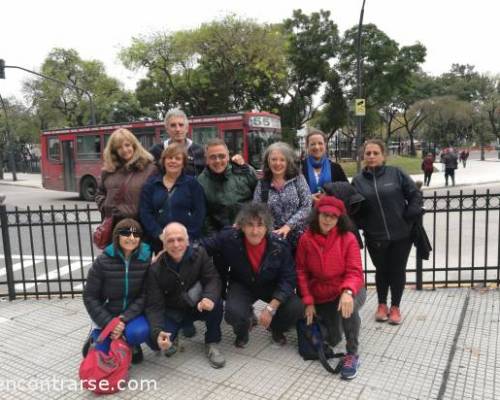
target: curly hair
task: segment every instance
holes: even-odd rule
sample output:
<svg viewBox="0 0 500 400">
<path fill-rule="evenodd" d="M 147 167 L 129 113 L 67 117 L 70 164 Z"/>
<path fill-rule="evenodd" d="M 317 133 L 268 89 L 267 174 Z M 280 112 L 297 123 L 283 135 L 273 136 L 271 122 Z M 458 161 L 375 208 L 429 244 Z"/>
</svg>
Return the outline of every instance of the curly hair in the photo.
<svg viewBox="0 0 500 400">
<path fill-rule="evenodd" d="M 239 227 L 250 224 L 253 220 L 257 220 L 262 222 L 266 226 L 267 232 L 271 232 L 273 228 L 273 218 L 271 212 L 266 204 L 262 203 L 255 203 L 251 202 L 243 205 L 237 215 L 235 219 L 235 224 Z"/>
<path fill-rule="evenodd" d="M 129 170 L 143 170 L 148 164 L 154 160 L 153 156 L 143 147 L 135 135 L 130 130 L 123 128 L 119 128 L 112 133 L 104 150 L 103 157 L 103 170 L 110 173 L 115 172 L 118 168 L 124 167 Z M 132 158 L 127 163 L 118 155 L 118 150 L 125 141 L 127 141 L 132 144 L 134 151 Z"/>
<path fill-rule="evenodd" d="M 288 180 L 293 178 L 299 175 L 299 169 L 298 169 L 296 156 L 293 150 L 287 143 L 283 142 L 276 142 L 268 146 L 264 154 L 263 161 L 263 178 L 271 182 L 273 175 L 269 165 L 269 160 L 270 156 L 273 151 L 278 151 L 284 156 L 286 163 L 285 179 Z"/>
</svg>

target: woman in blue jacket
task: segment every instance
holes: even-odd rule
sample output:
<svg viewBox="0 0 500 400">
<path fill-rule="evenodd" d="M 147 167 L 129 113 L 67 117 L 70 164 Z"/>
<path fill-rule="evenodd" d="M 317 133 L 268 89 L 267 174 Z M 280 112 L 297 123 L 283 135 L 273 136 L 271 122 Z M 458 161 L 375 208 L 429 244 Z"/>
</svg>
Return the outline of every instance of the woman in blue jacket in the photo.
<svg viewBox="0 0 500 400">
<path fill-rule="evenodd" d="M 179 222 L 187 228 L 190 240 L 194 240 L 200 237 L 206 213 L 205 196 L 202 187 L 195 178 L 184 173 L 184 169 L 187 163 L 187 154 L 184 148 L 177 144 L 170 144 L 163 152 L 159 162 L 164 174 L 153 177 L 143 186 L 139 208 L 140 220 L 146 232 L 155 253 L 161 251 L 163 247 L 160 236 L 165 226 L 171 222 Z"/>
</svg>

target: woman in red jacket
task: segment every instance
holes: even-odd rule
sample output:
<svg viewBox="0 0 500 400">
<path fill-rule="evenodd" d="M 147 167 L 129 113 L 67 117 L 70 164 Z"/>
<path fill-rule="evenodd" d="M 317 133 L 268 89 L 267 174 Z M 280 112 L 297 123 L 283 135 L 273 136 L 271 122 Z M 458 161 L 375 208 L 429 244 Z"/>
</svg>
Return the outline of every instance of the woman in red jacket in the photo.
<svg viewBox="0 0 500 400">
<path fill-rule="evenodd" d="M 327 340 L 330 345 L 335 346 L 341 341 L 343 329 L 346 339 L 346 347 L 347 353 L 342 362 L 341 377 L 345 379 L 352 379 L 356 376 L 359 360 L 358 351 L 360 324 L 359 309 L 365 303 L 366 298 L 359 245 L 354 234 L 350 232 L 351 224 L 343 202 L 332 196 L 323 196 L 317 203 L 312 211 L 309 229 L 300 238 L 297 250 L 296 261 L 298 287 L 305 307 L 305 315 L 308 325 L 312 322 L 314 316 L 318 315 L 327 330 Z"/>
</svg>

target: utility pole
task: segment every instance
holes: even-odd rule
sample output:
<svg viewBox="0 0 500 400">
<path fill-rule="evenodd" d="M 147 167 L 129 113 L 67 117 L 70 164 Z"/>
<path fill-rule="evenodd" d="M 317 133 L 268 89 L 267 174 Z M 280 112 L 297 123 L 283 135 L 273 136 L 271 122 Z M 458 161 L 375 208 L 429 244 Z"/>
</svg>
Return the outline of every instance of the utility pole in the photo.
<svg viewBox="0 0 500 400">
<path fill-rule="evenodd" d="M 362 82 L 362 69 L 361 46 L 361 39 L 362 27 L 364 12 L 365 0 L 363 0 L 358 27 L 357 44 L 357 96 L 354 107 L 357 125 L 356 146 L 356 160 L 357 172 L 360 172 L 361 168 L 360 152 L 361 146 L 364 140 L 362 130 L 365 113 L 366 103 L 363 97 Z"/>
</svg>

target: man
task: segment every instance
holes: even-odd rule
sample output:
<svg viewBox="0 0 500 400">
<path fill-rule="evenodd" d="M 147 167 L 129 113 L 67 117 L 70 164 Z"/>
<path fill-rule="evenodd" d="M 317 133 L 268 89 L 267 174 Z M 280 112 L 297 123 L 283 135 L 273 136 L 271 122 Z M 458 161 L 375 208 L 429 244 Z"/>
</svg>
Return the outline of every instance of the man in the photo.
<svg viewBox="0 0 500 400">
<path fill-rule="evenodd" d="M 252 200 L 254 190 L 257 183 L 257 179 L 254 170 L 246 164 L 240 165 L 230 161 L 228 148 L 223 140 L 217 138 L 209 140 L 206 145 L 205 150 L 206 162 L 207 166 L 198 177 L 199 182 L 203 188 L 206 196 L 207 204 L 207 209 L 206 230 L 210 233 L 217 232 L 226 226 L 232 225 L 239 210 L 243 204 Z"/>
<path fill-rule="evenodd" d="M 458 167 L 458 158 L 452 148 L 448 148 L 443 151 L 443 154 L 441 162 L 445 164 L 444 165 L 445 185 L 448 186 L 448 178 L 451 177 L 452 185 L 455 186 L 455 171 Z"/>
<path fill-rule="evenodd" d="M 164 229 L 162 237 L 164 247 L 164 251 L 152 265 L 148 275 L 146 287 L 147 299 L 145 311 L 151 330 L 151 339 L 162 350 L 167 350 L 171 347 L 180 327 L 186 324 L 191 324 L 198 319 L 206 322 L 205 349 L 210 365 L 214 368 L 222 368 L 225 364 L 225 359 L 217 345 L 221 339 L 221 330 L 220 326 L 223 314 L 222 302 L 220 298 L 221 282 L 215 267 L 204 249 L 196 245 L 190 245 L 186 228 L 181 224 L 175 222 L 167 225 Z"/>
<path fill-rule="evenodd" d="M 157 144 L 151 147 L 150 152 L 154 157 L 157 162 L 158 162 L 163 151 L 167 147 L 170 142 L 176 142 L 182 144 L 186 148 L 188 156 L 187 164 L 184 172 L 189 175 L 197 176 L 202 172 L 205 166 L 205 161 L 203 148 L 200 144 L 193 143 L 191 139 L 187 138 L 189 123 L 187 116 L 181 109 L 170 109 L 165 116 L 165 127 L 169 137 L 164 143 Z"/>
<path fill-rule="evenodd" d="M 241 209 L 236 218 L 236 228 L 229 228 L 210 238 L 200 241 L 210 254 L 220 253 L 227 267 L 228 286 L 225 307 L 225 321 L 232 326 L 236 337 L 234 343 L 236 347 L 245 347 L 249 340 L 249 332 L 252 326 L 253 304 L 258 300 L 264 301 L 266 305 L 258 317 L 258 324 L 271 331 L 273 340 L 283 346 L 286 342 L 284 333 L 298 321 L 305 314 L 302 303 L 295 293 L 296 283 L 296 276 L 293 258 L 288 243 L 272 233 L 273 226 L 270 212 L 266 205 L 261 203 L 246 203 Z"/>
</svg>

